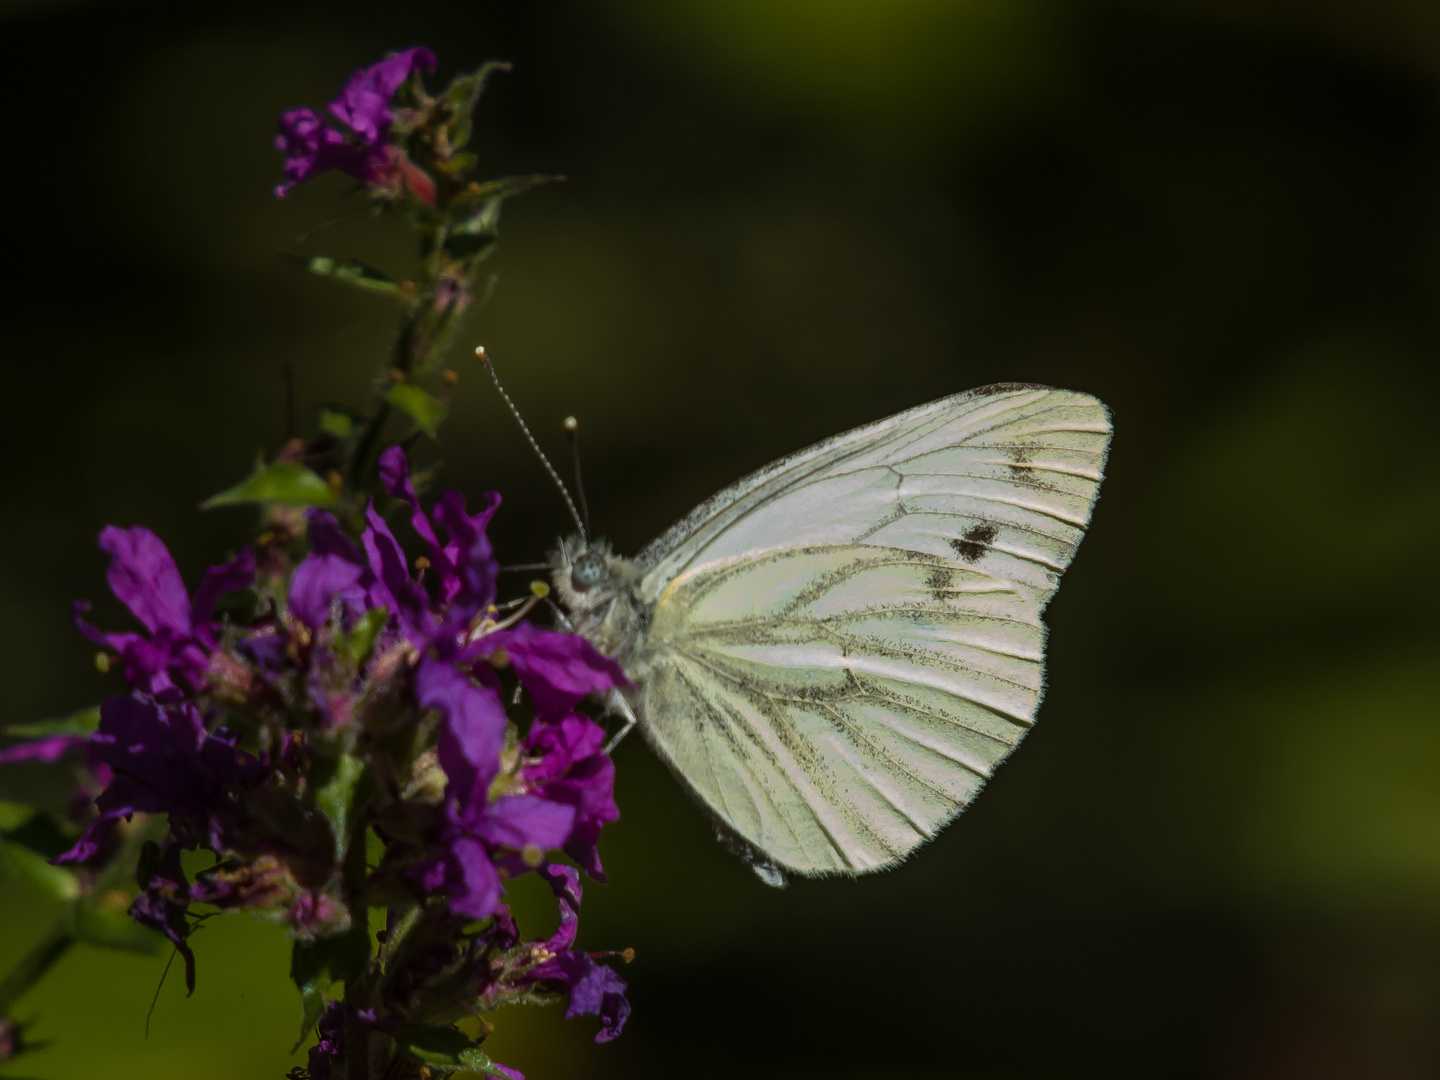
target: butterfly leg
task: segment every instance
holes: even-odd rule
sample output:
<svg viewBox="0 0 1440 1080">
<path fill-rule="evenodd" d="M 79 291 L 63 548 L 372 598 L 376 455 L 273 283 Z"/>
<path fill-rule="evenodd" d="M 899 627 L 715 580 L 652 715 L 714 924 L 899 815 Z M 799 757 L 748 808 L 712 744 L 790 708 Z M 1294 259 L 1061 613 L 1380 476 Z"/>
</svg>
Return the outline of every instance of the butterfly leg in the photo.
<svg viewBox="0 0 1440 1080">
<path fill-rule="evenodd" d="M 620 731 L 616 733 L 604 747 L 602 752 L 609 754 L 615 749 L 637 723 L 637 719 L 632 709 L 622 693 L 617 689 L 612 688 L 608 693 L 605 703 L 605 713 L 618 713 L 624 720 L 624 724 Z"/>
</svg>

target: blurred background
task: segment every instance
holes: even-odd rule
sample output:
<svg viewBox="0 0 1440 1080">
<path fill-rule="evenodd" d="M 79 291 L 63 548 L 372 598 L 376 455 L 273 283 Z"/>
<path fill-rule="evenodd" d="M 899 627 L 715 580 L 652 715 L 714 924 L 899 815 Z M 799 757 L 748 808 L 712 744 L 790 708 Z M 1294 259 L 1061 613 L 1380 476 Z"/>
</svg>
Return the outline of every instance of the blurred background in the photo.
<svg viewBox="0 0 1440 1080">
<path fill-rule="evenodd" d="M 1050 610 L 1050 689 L 1038 727 L 969 813 L 898 871 L 771 891 L 714 842 L 705 820 L 636 738 L 618 752 L 620 820 L 601 847 L 613 884 L 588 889 L 581 945 L 634 948 L 631 1026 L 616 1044 L 590 1046 L 593 1023 L 542 1010 L 501 1014 L 488 1050 L 534 1079 L 584 1077 L 1060 1077 L 1389 1078 L 1440 1077 L 1440 570 L 1440 376 L 1440 7 L 1399 0 L 621 0 L 605 3 L 4 0 L 6 142 L 0 451 L 0 671 L 7 723 L 62 714 L 112 690 L 68 620 L 71 600 L 105 593 L 95 535 L 105 523 L 147 523 L 170 543 L 190 581 L 249 534 L 248 511 L 195 509 L 284 440 L 284 364 L 294 364 L 302 419 L 324 400 L 361 401 L 394 330 L 386 305 L 298 272 L 285 255 L 359 256 L 402 277 L 411 256 L 403 230 L 364 222 L 303 235 L 331 214 L 349 182 L 333 175 L 275 201 L 274 123 L 282 109 L 328 101 L 353 68 L 412 43 L 435 48 L 444 78 L 494 56 L 515 62 L 482 103 L 479 144 L 492 173 L 560 171 L 570 180 L 507 205 L 496 289 L 451 358 L 462 375 L 453 416 L 421 460 L 444 460 L 443 482 L 506 496 L 494 532 L 505 560 L 536 560 L 567 523 L 561 505 L 468 353 L 483 341 L 543 443 L 562 453 L 561 417 L 579 414 L 596 526 L 632 553 L 708 493 L 782 453 L 890 412 L 994 380 L 1037 381 L 1096 393 L 1114 409 L 1116 443 L 1091 533 Z M 163 960 L 77 947 L 16 1011 L 53 1044 L 8 1071 L 41 1080 L 280 1080 L 299 1013 L 281 933 L 238 915 L 212 921 L 196 940 L 201 976 L 193 999 L 172 977 L 142 1032 Z M 49 910 L 17 884 L 0 884 L 0 970 L 40 936 Z M 520 917 L 544 924 L 546 901 L 521 890 Z M 0 783 L 34 785 L 45 777 L 12 769 Z"/>
</svg>

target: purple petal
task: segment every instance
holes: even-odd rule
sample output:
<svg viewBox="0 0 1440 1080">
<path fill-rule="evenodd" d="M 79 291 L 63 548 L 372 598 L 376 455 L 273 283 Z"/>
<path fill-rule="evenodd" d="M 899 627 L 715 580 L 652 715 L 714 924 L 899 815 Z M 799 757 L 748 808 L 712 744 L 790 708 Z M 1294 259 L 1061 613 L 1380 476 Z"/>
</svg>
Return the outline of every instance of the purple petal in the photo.
<svg viewBox="0 0 1440 1080">
<path fill-rule="evenodd" d="M 332 514 L 317 508 L 310 508 L 304 513 L 309 525 L 309 538 L 313 554 L 321 555 L 335 555 L 358 566 L 364 566 L 364 558 L 360 550 L 349 537 Z"/>
<path fill-rule="evenodd" d="M 161 695 L 176 689 L 169 670 L 172 657 L 170 648 L 165 644 L 150 641 L 138 635 L 117 635 L 110 635 L 112 642 L 118 644 L 118 653 L 125 679 L 135 689 L 153 696 Z"/>
<path fill-rule="evenodd" d="M 0 750 L 0 764 L 24 762 L 37 762 L 49 764 L 59 760 L 64 754 L 89 742 L 89 735 L 55 735 L 28 742 L 16 744 Z"/>
<path fill-rule="evenodd" d="M 417 647 L 428 643 L 429 621 L 428 614 L 428 597 L 422 587 L 409 576 L 405 554 L 384 521 L 375 510 L 372 502 L 367 508 L 368 527 L 361 538 L 367 554 L 371 569 L 377 578 L 368 601 L 370 607 L 387 606 L 395 613 L 403 630 Z"/>
<path fill-rule="evenodd" d="M 476 685 L 449 663 L 427 657 L 421 664 L 416 676 L 416 693 L 422 707 L 439 711 L 444 721 L 438 744 L 439 762 L 449 780 L 447 795 L 466 810 L 483 805 L 489 785 L 499 768 L 499 756 L 504 744 L 506 718 L 503 704 L 496 689 Z"/>
<path fill-rule="evenodd" d="M 424 47 L 415 47 L 387 57 L 371 67 L 357 70 L 351 77 L 335 101 L 328 106 L 329 111 L 348 126 L 369 146 L 379 142 L 388 129 L 392 116 L 389 105 L 396 92 L 417 68 L 433 73 L 436 61 L 434 55 Z"/>
<path fill-rule="evenodd" d="M 573 868 L 563 864 L 549 863 L 540 868 L 539 874 L 548 881 L 555 894 L 560 914 L 559 926 L 546 945 L 547 950 L 553 953 L 564 952 L 573 946 L 578 929 L 578 914 L 582 893 L 578 872 Z"/>
<path fill-rule="evenodd" d="M 526 780 L 539 781 L 555 778 L 563 773 L 575 763 L 598 753 L 606 738 L 605 730 L 586 717 L 570 714 L 557 721 L 548 722 L 538 719 L 533 723 L 526 740 L 528 756 L 540 759 L 524 768 Z"/>
<path fill-rule="evenodd" d="M 188 634 L 191 628 L 191 606 L 187 592 L 171 554 L 155 534 L 141 525 L 126 530 L 111 525 L 100 533 L 99 547 L 113 558 L 106 577 L 113 592 L 152 634 L 162 631 L 177 635 Z"/>
<path fill-rule="evenodd" d="M 491 650 L 505 649 L 521 682 L 534 701 L 537 715 L 547 719 L 560 717 L 573 711 L 574 706 L 590 694 L 616 687 L 629 687 L 631 683 L 617 662 L 601 654 L 585 639 L 579 635 L 543 630 L 525 621 L 508 630 L 498 631 L 482 639 L 483 645 Z"/>
<path fill-rule="evenodd" d="M 73 847 L 50 861 L 57 865 L 83 863 L 94 857 L 99 851 L 122 818 L 128 818 L 136 812 L 136 808 L 117 806 L 107 810 L 89 824 L 85 831 Z"/>
<path fill-rule="evenodd" d="M 589 964 L 584 976 L 571 987 L 569 1006 L 564 1017 L 571 1018 L 581 1015 L 596 1014 L 601 1017 L 602 1028 L 595 1038 L 596 1043 L 611 1041 L 622 1032 L 631 1010 L 624 993 L 628 984 L 611 968 L 587 959 Z"/>
<path fill-rule="evenodd" d="M 327 623 L 331 614 L 332 600 L 338 596 L 344 607 L 354 616 L 363 615 L 365 596 L 358 583 L 363 572 L 362 568 L 338 555 L 316 555 L 312 554 L 297 567 L 292 577 L 288 597 L 290 612 L 312 630 L 317 630 Z"/>
<path fill-rule="evenodd" d="M 467 511 L 464 497 L 459 491 L 449 490 L 442 494 L 433 511 L 435 519 L 446 531 L 451 540 L 444 548 L 445 563 L 451 570 L 450 580 L 445 583 L 444 601 L 450 603 L 459 598 L 466 611 L 472 614 L 494 603 L 499 567 L 486 533 L 489 522 L 500 505 L 500 495 L 494 492 L 486 493 L 484 508 L 472 516 Z"/>
<path fill-rule="evenodd" d="M 281 169 L 286 180 L 275 187 L 276 197 L 284 198 L 291 188 L 321 173 L 334 169 L 363 180 L 376 161 L 375 148 L 354 145 L 340 132 L 328 127 L 308 108 L 290 110 L 282 116 L 275 142 L 276 147 L 286 156 Z"/>
<path fill-rule="evenodd" d="M 518 849 L 532 846 L 545 850 L 558 849 L 567 839 L 575 818 L 575 809 L 571 806 L 549 801 L 533 795 L 513 795 L 502 797 L 490 803 L 470 827 L 475 834 L 492 846 L 506 846 Z"/>
<path fill-rule="evenodd" d="M 378 466 L 379 477 L 387 493 L 396 499 L 406 502 L 410 506 L 412 526 L 426 544 L 431 554 L 432 563 L 441 559 L 441 548 L 429 519 L 423 511 L 409 476 L 408 461 L 402 447 L 392 445 L 380 455 Z"/>
<path fill-rule="evenodd" d="M 502 891 L 500 879 L 485 848 L 479 841 L 466 837 L 459 837 L 451 846 L 449 862 L 452 869 L 450 906 L 453 911 L 474 919 L 482 919 L 492 915 L 498 906 Z"/>
<path fill-rule="evenodd" d="M 194 595 L 193 618 L 195 625 L 207 624 L 212 620 L 217 601 L 228 593 L 250 587 L 254 582 L 255 562 L 252 550 L 247 547 L 229 562 L 207 569 Z"/>
</svg>

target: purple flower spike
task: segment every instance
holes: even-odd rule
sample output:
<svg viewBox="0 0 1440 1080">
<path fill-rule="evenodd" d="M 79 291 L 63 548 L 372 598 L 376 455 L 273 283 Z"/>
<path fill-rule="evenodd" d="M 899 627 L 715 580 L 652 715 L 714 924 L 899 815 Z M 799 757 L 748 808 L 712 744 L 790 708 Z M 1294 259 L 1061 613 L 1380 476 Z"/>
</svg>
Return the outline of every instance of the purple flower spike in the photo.
<svg viewBox="0 0 1440 1080">
<path fill-rule="evenodd" d="M 306 107 L 283 113 L 274 145 L 286 156 L 282 168 L 285 180 L 274 189 L 277 197 L 284 198 L 294 186 L 322 173 L 333 169 L 370 184 L 388 184 L 396 181 L 424 200 L 434 203 L 434 186 L 431 178 L 406 158 L 402 150 L 385 142 L 394 116 L 389 106 L 397 90 L 418 70 L 434 72 L 436 60 L 427 48 L 415 47 L 389 57 L 368 68 L 357 70 L 326 111 L 347 130 L 337 130 Z"/>
</svg>

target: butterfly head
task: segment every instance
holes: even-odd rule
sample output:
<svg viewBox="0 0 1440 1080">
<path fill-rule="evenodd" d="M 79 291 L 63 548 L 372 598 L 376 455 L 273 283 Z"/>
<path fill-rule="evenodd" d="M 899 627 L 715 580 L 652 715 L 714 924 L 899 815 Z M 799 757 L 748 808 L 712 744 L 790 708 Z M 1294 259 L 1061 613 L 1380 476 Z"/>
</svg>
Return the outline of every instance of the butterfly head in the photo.
<svg viewBox="0 0 1440 1080">
<path fill-rule="evenodd" d="M 626 592 L 633 576 L 629 561 L 615 555 L 608 541 L 601 539 L 587 541 L 579 535 L 572 535 L 561 542 L 550 558 L 553 588 L 566 608 L 575 614 L 590 611 Z"/>
</svg>

